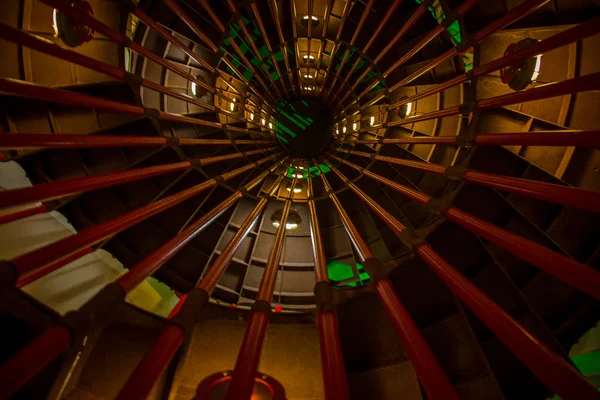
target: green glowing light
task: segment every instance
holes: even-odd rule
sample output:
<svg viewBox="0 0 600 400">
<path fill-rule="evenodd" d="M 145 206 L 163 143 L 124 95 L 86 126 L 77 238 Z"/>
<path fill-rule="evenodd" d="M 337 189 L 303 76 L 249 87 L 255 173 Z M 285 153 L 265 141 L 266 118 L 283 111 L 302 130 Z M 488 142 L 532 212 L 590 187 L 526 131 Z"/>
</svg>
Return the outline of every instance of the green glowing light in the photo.
<svg viewBox="0 0 600 400">
<path fill-rule="evenodd" d="M 600 351 L 582 354 L 571 357 L 575 365 L 584 376 L 600 375 Z"/>
<path fill-rule="evenodd" d="M 308 168 L 308 175 L 309 173 L 311 178 L 314 178 L 319 176 L 323 173 L 324 174 L 328 173 L 332 170 L 327 166 L 328 165 L 322 164 L 310 166 Z M 296 174 L 296 169 L 292 167 L 290 167 L 286 173 L 286 177 L 291 178 L 293 178 Z M 307 174 L 303 172 L 303 177 L 306 178 Z"/>
<path fill-rule="evenodd" d="M 307 118 L 305 118 L 300 115 L 296 113 L 295 115 L 294 113 L 294 117 L 300 120 L 305 126 L 306 124 L 306 128 L 302 128 L 304 129 L 308 128 L 312 123 L 312 120 L 308 121 L 310 120 Z"/>
<path fill-rule="evenodd" d="M 275 125 L 277 133 L 278 132 L 282 132 L 287 134 L 294 138 L 297 136 L 296 133 L 287 128 L 286 126 L 277 121 L 276 121 Z"/>
<path fill-rule="evenodd" d="M 309 170 L 311 174 L 311 178 L 313 176 L 318 176 L 322 173 L 325 174 L 330 172 L 332 170 L 325 164 L 319 164 L 317 168 L 317 166 L 310 167 Z M 313 169 L 314 167 L 314 171 Z"/>
<path fill-rule="evenodd" d="M 295 118 L 293 117 L 298 115 L 296 114 L 293 116 L 290 115 L 284 111 L 282 111 L 279 113 L 285 117 L 285 118 L 289 120 L 301 129 L 304 130 L 309 126 L 306 126 L 299 121 Z M 294 134 L 293 136 L 295 137 L 296 135 Z"/>
<path fill-rule="evenodd" d="M 350 279 L 355 277 L 353 269 L 350 265 L 343 263 L 337 260 L 331 260 L 327 265 L 328 276 L 330 280 L 339 282 Z M 359 272 L 359 281 L 346 284 L 343 286 L 348 286 L 355 287 L 359 285 L 364 284 L 362 283 L 370 278 L 370 277 L 366 271 L 364 271 L 364 266 L 358 263 L 357 262 L 356 267 Z"/>
<path fill-rule="evenodd" d="M 278 139 L 287 144 L 288 143 L 290 142 L 286 139 L 286 138 L 282 136 L 278 133 L 277 132 L 276 136 Z"/>
</svg>

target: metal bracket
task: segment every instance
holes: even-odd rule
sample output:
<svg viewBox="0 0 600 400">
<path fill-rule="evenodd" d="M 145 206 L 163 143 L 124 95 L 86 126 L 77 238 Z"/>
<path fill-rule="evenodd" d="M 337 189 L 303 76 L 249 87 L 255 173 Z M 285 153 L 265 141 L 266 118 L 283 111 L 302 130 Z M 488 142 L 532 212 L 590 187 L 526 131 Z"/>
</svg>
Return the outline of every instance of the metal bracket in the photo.
<svg viewBox="0 0 600 400">
<path fill-rule="evenodd" d="M 474 140 L 477 133 L 476 130 L 476 125 L 480 114 L 476 112 L 478 110 L 477 95 L 477 85 L 478 81 L 477 78 L 473 78 L 472 70 L 466 75 L 472 77 L 470 85 L 466 94 L 464 103 L 459 106 L 460 111 L 465 117 L 473 113 L 473 117 L 467 127 L 462 127 L 456 139 L 457 146 L 462 147 L 472 147 L 474 144 Z M 475 53 L 479 53 L 477 49 Z"/>
<path fill-rule="evenodd" d="M 190 159 L 189 161 L 191 164 L 191 168 L 196 169 L 194 170 L 198 170 L 201 168 L 202 164 L 203 163 L 199 160 L 201 159 L 193 158 L 195 159 Z M 215 178 L 216 180 L 216 177 Z"/>
<path fill-rule="evenodd" d="M 427 210 L 439 216 L 444 217 L 447 209 L 451 206 L 454 199 L 466 182 L 462 181 L 451 192 L 447 194 L 441 199 L 432 198 L 427 202 L 426 207 Z M 460 173 L 460 168 L 465 168 L 467 167 L 457 167 L 455 171 L 457 174 Z"/>
<path fill-rule="evenodd" d="M 439 216 L 444 216 L 446 211 L 450 206 L 451 205 L 451 201 L 447 201 L 446 199 L 442 199 L 432 198 L 426 203 L 425 207 L 428 211 Z"/>
<path fill-rule="evenodd" d="M 200 312 L 208 303 L 210 295 L 205 289 L 196 287 L 186 294 L 187 296 L 179 311 L 170 321 L 170 323 L 180 326 L 184 330 L 184 334 L 187 335 L 191 332 L 193 325 L 199 320 Z"/>
<path fill-rule="evenodd" d="M 456 166 L 451 166 L 447 167 L 445 174 L 446 177 L 453 180 L 462 180 L 467 170 L 467 166 L 462 166 L 454 165 Z"/>
<path fill-rule="evenodd" d="M 178 137 L 170 136 L 165 137 L 168 144 L 167 145 L 174 149 L 178 150 L 179 148 L 180 141 Z"/>
<path fill-rule="evenodd" d="M 149 118 L 152 118 L 158 120 L 160 117 L 160 111 L 157 109 L 152 108 L 144 107 L 144 115 Z"/>
<path fill-rule="evenodd" d="M 465 132 L 459 134 L 456 138 L 456 145 L 459 147 L 472 147 L 474 144 L 475 133 L 473 132 L 469 132 L 465 131 Z"/>
<path fill-rule="evenodd" d="M 463 116 L 467 116 L 474 112 L 478 110 L 478 104 L 476 100 L 467 99 L 466 101 L 462 103 L 459 107 L 459 109 Z"/>
<path fill-rule="evenodd" d="M 411 228 L 407 228 L 401 232 L 398 236 L 402 243 L 411 251 L 415 251 L 416 247 L 422 244 L 426 244 L 425 238 L 413 229 Z"/>
<path fill-rule="evenodd" d="M 252 312 L 259 312 L 263 313 L 268 316 L 271 314 L 271 305 L 267 302 L 263 300 L 257 300 L 252 304 L 251 309 Z"/>
<path fill-rule="evenodd" d="M 87 334 L 93 323 L 98 321 L 103 322 L 108 319 L 113 315 L 113 309 L 125 301 L 126 293 L 125 289 L 120 285 L 116 283 L 111 283 L 103 288 L 78 310 L 67 313 L 59 322 L 69 329 L 73 336 L 73 342 L 81 340 Z"/>
</svg>

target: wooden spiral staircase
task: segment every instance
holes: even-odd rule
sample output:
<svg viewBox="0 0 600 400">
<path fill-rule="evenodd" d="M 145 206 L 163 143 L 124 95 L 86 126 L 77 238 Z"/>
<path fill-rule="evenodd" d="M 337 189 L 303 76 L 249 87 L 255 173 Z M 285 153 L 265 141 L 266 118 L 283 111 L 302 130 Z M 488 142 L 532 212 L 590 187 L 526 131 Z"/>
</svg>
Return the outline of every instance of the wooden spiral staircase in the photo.
<svg viewBox="0 0 600 400">
<path fill-rule="evenodd" d="M 600 201 L 598 108 L 600 21 L 594 1 L 362 0 L 290 1 L 174 0 L 109 1 L 9 0 L 0 23 L 0 52 L 5 55 L 0 82 L 0 182 L 7 190 L 0 193 L 0 273 L 1 319 L 6 335 L 1 347 L 0 399 L 144 399 L 546 399 L 555 394 L 564 399 L 599 399 L 597 377 L 587 379 L 570 361 L 569 351 L 600 317 Z M 167 312 L 156 312 L 130 296 L 151 279 L 176 299 Z M 109 282 L 95 283 L 86 259 L 111 255 L 122 270 Z M 71 232 L 42 238 L 44 215 L 60 219 Z M 22 233 L 40 233 L 21 250 L 15 243 Z M 28 187 L 3 185 L 19 173 Z M 71 301 L 64 309 L 52 306 L 59 298 Z"/>
</svg>

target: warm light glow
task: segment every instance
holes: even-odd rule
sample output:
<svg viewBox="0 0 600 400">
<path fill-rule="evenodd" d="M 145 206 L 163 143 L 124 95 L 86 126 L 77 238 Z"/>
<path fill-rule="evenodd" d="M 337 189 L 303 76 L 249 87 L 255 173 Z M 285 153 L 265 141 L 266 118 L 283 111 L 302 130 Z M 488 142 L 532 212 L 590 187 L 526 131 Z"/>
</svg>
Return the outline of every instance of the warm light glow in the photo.
<svg viewBox="0 0 600 400">
<path fill-rule="evenodd" d="M 193 82 L 192 81 L 191 88 L 192 93 L 195 97 L 197 94 L 197 85 L 198 87 L 197 83 Z"/>
<path fill-rule="evenodd" d="M 57 15 L 58 11 L 59 10 L 55 9 L 53 11 L 53 28 L 55 35 L 55 37 L 59 37 L 59 34 L 57 22 Z"/>
<path fill-rule="evenodd" d="M 409 116 L 412 111 L 412 102 L 406 105 L 406 114 L 404 115 Z"/>
<path fill-rule="evenodd" d="M 375 122 L 375 116 L 371 116 L 369 120 L 370 127 L 371 126 L 373 126 Z"/>
<path fill-rule="evenodd" d="M 261 124 L 264 126 L 266 124 L 266 120 L 263 118 L 261 118 Z"/>
<path fill-rule="evenodd" d="M 310 18 L 314 21 L 318 21 L 318 18 L 314 16 L 310 16 L 310 17 L 307 15 L 303 17 L 303 20 L 308 20 Z"/>
<path fill-rule="evenodd" d="M 299 193 L 303 190 L 301 188 L 295 187 L 294 189 L 294 193 Z M 291 192 L 291 187 L 288 187 L 286 188 L 288 192 Z"/>
<path fill-rule="evenodd" d="M 352 126 L 352 129 L 355 130 L 356 130 L 358 125 L 357 124 L 355 121 Z"/>
<path fill-rule="evenodd" d="M 273 129 L 273 125 L 270 121 L 269 124 L 269 129 Z"/>
<path fill-rule="evenodd" d="M 286 223 L 286 229 L 291 230 L 296 229 L 298 226 L 298 224 L 294 223 Z M 274 226 L 278 228 L 280 226 L 280 222 L 276 221 L 272 223 L 273 225 Z"/>
<path fill-rule="evenodd" d="M 309 74 L 305 74 L 304 77 L 306 79 L 311 79 L 315 78 L 313 76 Z"/>
<path fill-rule="evenodd" d="M 337 130 L 335 132 L 337 136 L 339 133 L 339 129 L 335 129 Z"/>
<path fill-rule="evenodd" d="M 312 91 L 314 89 L 311 87 L 303 87 L 304 90 L 308 91 Z"/>
<path fill-rule="evenodd" d="M 233 102 L 230 103 L 229 108 L 231 112 L 237 111 L 236 110 L 236 105 L 237 99 L 235 98 L 233 98 Z"/>
<path fill-rule="evenodd" d="M 539 76 L 541 65 L 541 60 L 542 56 L 541 54 L 537 56 L 536 57 L 536 63 L 534 71 L 532 75 L 531 80 L 533 82 L 535 82 Z"/>
<path fill-rule="evenodd" d="M 304 55 L 303 58 L 304 61 L 312 60 L 311 61 L 315 59 L 314 56 L 310 55 Z"/>
<path fill-rule="evenodd" d="M 250 120 L 253 121 L 254 119 L 254 113 L 251 112 L 250 115 Z"/>
<path fill-rule="evenodd" d="M 346 133 L 347 129 L 345 126 L 342 128 L 342 132 L 345 133 Z"/>
</svg>

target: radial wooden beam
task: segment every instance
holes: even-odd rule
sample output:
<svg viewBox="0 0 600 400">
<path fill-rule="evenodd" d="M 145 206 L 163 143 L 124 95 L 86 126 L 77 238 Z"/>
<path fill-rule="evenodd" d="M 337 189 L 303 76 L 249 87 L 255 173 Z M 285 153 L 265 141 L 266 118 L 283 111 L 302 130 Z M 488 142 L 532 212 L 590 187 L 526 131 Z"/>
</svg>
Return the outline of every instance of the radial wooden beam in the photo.
<svg viewBox="0 0 600 400">
<path fill-rule="evenodd" d="M 474 34 L 474 41 L 478 43 L 493 33 L 498 31 L 537 10 L 550 0 L 527 0 L 511 10 L 500 18 Z M 392 92 L 404 86 L 443 63 L 451 59 L 459 54 L 458 49 L 453 47 L 429 63 L 391 87 L 387 92 Z M 425 46 L 444 30 L 439 25 L 395 63 L 396 67 L 405 62 Z M 473 7 L 477 2 L 477 0 L 467 0 L 456 9 L 457 15 L 463 15 Z M 360 95 L 342 109 L 339 113 L 343 113 L 360 99 Z M 371 84 L 367 89 L 371 90 L 374 86 Z M 369 91 L 363 91 L 362 95 Z"/>
<path fill-rule="evenodd" d="M 341 61 L 340 66 L 336 72 L 329 91 L 329 95 L 332 94 L 336 83 L 339 77 L 342 72 L 346 62 L 347 62 L 350 51 L 354 46 L 357 39 L 370 13 L 374 3 L 374 0 L 369 0 L 363 12 L 349 44 L 349 46 L 346 50 L 343 56 Z M 331 101 L 335 101 L 336 96 L 332 96 Z M 358 58 L 360 60 L 360 54 Z"/>
<path fill-rule="evenodd" d="M 268 67 L 265 62 L 262 58 L 259 51 L 243 21 L 233 1 L 234 0 L 226 0 L 226 3 L 233 15 L 244 36 L 245 41 L 250 47 L 255 56 L 259 62 L 260 66 L 262 67 L 262 71 L 269 81 L 272 87 L 276 92 L 279 97 L 281 97 L 281 92 L 280 94 L 279 89 L 275 84 L 270 74 Z M 277 99 L 269 93 L 271 91 L 267 91 L 272 99 L 275 100 Z"/>
<path fill-rule="evenodd" d="M 225 272 L 231 261 L 235 252 L 256 223 L 268 202 L 267 197 L 262 197 L 218 256 L 203 275 L 193 290 L 188 293 L 185 299 L 181 298 L 175 310 L 169 317 L 169 321 L 163 329 L 159 337 L 150 348 L 142 360 L 130 376 L 118 395 L 117 400 L 142 400 L 147 398 L 156 382 L 164 372 L 177 350 L 192 333 L 194 324 L 198 321 L 199 312 L 208 304 L 208 298 Z M 191 239 L 188 234 L 195 231 L 192 226 L 178 235 L 158 251 L 169 245 L 180 246 L 180 242 Z M 245 190 L 250 190 L 265 179 L 274 169 L 266 171 L 244 187 Z M 244 193 L 240 190 L 234 193 L 230 198 L 241 198 Z M 272 186 L 272 190 L 278 188 L 282 179 L 277 179 Z"/>
<path fill-rule="evenodd" d="M 208 0 L 197 0 L 216 25 L 217 29 L 222 33 L 226 31 L 225 27 L 218 16 L 212 8 L 208 2 Z"/>
<path fill-rule="evenodd" d="M 344 26 L 346 22 L 350 10 L 352 6 L 351 1 L 346 1 L 344 6 L 340 23 L 333 48 L 331 54 L 328 66 L 323 79 L 322 85 L 321 98 L 327 98 L 325 91 L 326 83 L 332 68 L 337 50 L 339 49 L 339 45 Z"/>
<path fill-rule="evenodd" d="M 486 75 L 497 70 L 513 65 L 528 59 L 584 39 L 600 33 L 600 16 L 578 25 L 542 40 L 527 47 L 510 54 L 476 67 L 467 74 L 461 74 L 447 81 L 437 85 L 431 88 L 390 105 L 387 110 L 392 110 L 403 105 L 425 98 L 466 82 L 471 79 Z"/>
<path fill-rule="evenodd" d="M 381 270 L 383 266 L 381 262 L 374 257 L 365 240 L 360 234 L 339 200 L 323 172 L 321 176 L 326 190 L 361 260 L 364 264 L 374 282 L 374 288 L 413 366 L 428 396 L 433 400 L 459 400 L 459 396 L 435 357 L 421 332 L 394 290 L 391 283 Z"/>
<path fill-rule="evenodd" d="M 294 0 L 290 0 L 290 9 L 292 25 L 292 38 L 296 60 L 296 64 L 297 68 L 295 70 L 296 74 L 296 78 L 298 82 L 298 93 L 304 93 L 306 89 L 303 83 L 301 68 L 302 64 L 302 59 L 300 53 L 299 34 L 298 36 L 297 21 L 298 16 L 297 14 L 296 5 Z M 293 77 L 293 71 L 290 71 L 290 77 Z M 307 64 L 307 70 L 309 67 L 310 61 Z"/>
<path fill-rule="evenodd" d="M 231 383 L 228 388 L 225 399 L 232 400 L 249 399 L 253 388 L 268 323 L 268 314 L 270 310 L 286 232 L 287 220 L 291 210 L 292 200 L 285 200 L 279 227 L 277 229 L 273 243 L 255 301 L 249 318 L 247 327 L 234 369 Z"/>
<path fill-rule="evenodd" d="M 323 25 L 323 29 L 321 35 L 321 45 L 318 52 L 317 56 L 315 59 L 315 65 L 317 73 L 317 76 L 315 76 L 315 80 L 317 80 L 320 73 L 323 60 L 325 47 L 327 43 L 327 32 L 329 24 L 331 12 L 333 5 L 334 0 L 329 0 L 327 3 L 324 16 Z M 321 92 L 323 89 L 321 87 Z"/>
<path fill-rule="evenodd" d="M 278 5 L 276 0 L 269 0 L 269 4 L 273 20 L 274 20 L 280 43 L 280 46 L 283 56 L 286 67 L 287 70 L 285 74 L 289 80 L 292 92 L 297 94 L 299 92 L 293 80 L 291 70 L 289 59 L 287 52 L 287 44 L 282 32 L 281 22 L 279 16 L 280 14 Z M 295 27 L 295 22 L 293 19 L 291 22 Z"/>
<path fill-rule="evenodd" d="M 370 48 L 376 40 L 383 29 L 389 21 L 395 11 L 402 1 L 403 0 L 394 0 L 393 2 L 387 10 L 382 19 L 378 22 L 377 27 L 375 31 L 367 43 L 362 50 L 362 54 L 367 58 L 367 53 L 370 49 Z M 351 69 L 347 75 L 344 79 L 344 83 L 349 83 L 349 80 L 359 65 L 361 61 L 361 57 L 358 57 Z M 344 85 L 341 85 L 334 97 L 337 98 L 342 90 Z M 338 102 L 342 103 L 346 99 L 349 94 L 350 93 L 346 93 L 343 98 Z"/>
<path fill-rule="evenodd" d="M 582 399 L 600 399 L 600 395 L 595 387 L 588 382 L 572 365 L 545 345 L 514 319 L 474 284 L 460 273 L 437 253 L 430 245 L 424 241 L 414 245 L 414 253 L 425 262 L 428 266 L 498 337 L 540 380 L 556 393 L 565 398 Z M 326 161 L 325 162 L 338 177 L 397 235 L 401 237 L 407 229 L 387 211 L 349 180 L 336 168 Z M 421 200 L 425 201 L 429 196 L 409 188 L 404 193 L 411 191 L 418 195 Z M 394 186 L 398 186 L 395 182 L 382 178 Z M 594 291 L 598 295 L 598 285 Z M 514 242 L 514 246 L 519 246 L 518 242 Z M 556 265 L 561 268 L 559 261 Z M 596 275 L 600 273 L 593 270 Z"/>
<path fill-rule="evenodd" d="M 283 95 L 280 95 L 281 98 L 285 97 L 289 99 L 290 98 L 280 69 L 271 45 L 258 8 L 256 2 L 252 2 L 250 5 L 252 12 L 254 15 L 254 19 L 264 41 L 268 51 L 276 72 L 278 76 L 278 80 L 281 85 L 283 89 Z M 284 51 L 284 49 L 281 50 Z"/>
<path fill-rule="evenodd" d="M 176 15 L 201 39 L 201 41 L 205 43 L 213 52 L 217 52 L 219 49 L 213 41 L 208 37 L 185 11 L 173 0 L 162 0 L 174 13 Z"/>
<path fill-rule="evenodd" d="M 123 69 L 104 63 L 79 53 L 48 42 L 37 37 L 7 25 L 0 22 L 0 36 L 8 40 L 30 48 L 85 67 L 107 75 L 122 82 L 129 82 L 129 77 L 128 72 Z M 145 78 L 140 78 L 140 85 L 163 94 L 221 114 L 224 116 L 235 119 L 239 121 L 245 121 L 246 119 L 233 113 L 226 109 L 221 109 L 182 92 L 163 86 Z M 228 102 L 232 100 L 210 87 L 212 93 Z M 202 85 L 203 88 L 208 85 Z"/>
<path fill-rule="evenodd" d="M 404 24 L 394 37 L 377 56 L 373 61 L 376 66 L 383 58 L 395 45 L 416 23 L 427 11 L 428 7 L 426 3 L 422 3 L 406 22 Z M 353 102 L 358 102 L 364 96 L 377 86 L 383 78 L 381 79 L 374 79 L 372 83 L 367 86 L 356 98 Z M 370 71 L 370 66 L 353 86 L 353 91 L 360 82 Z M 337 104 L 341 104 L 341 102 Z"/>
</svg>

